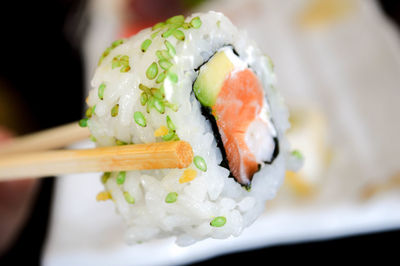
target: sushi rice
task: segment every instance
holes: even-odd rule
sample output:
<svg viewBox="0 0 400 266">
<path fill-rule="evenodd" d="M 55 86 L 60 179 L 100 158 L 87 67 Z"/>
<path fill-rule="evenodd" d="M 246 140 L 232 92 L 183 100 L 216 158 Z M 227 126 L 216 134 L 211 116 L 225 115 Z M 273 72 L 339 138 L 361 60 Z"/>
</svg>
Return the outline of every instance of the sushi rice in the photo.
<svg viewBox="0 0 400 266">
<path fill-rule="evenodd" d="M 275 85 L 276 80 L 271 59 L 260 51 L 256 44 L 249 40 L 245 32 L 239 30 L 222 13 L 210 12 L 194 14 L 184 19 L 185 23 L 171 35 L 165 34 L 168 24 L 158 24 L 142 31 L 131 38 L 117 41 L 107 48 L 101 57 L 92 81 L 87 103 L 89 107 L 87 125 L 97 146 L 105 146 L 170 141 L 181 139 L 190 143 L 196 158 L 188 169 L 168 169 L 106 173 L 101 177 L 105 188 L 98 196 L 98 200 L 113 199 L 117 212 L 122 216 L 127 225 L 126 240 L 129 244 L 139 243 L 154 239 L 175 236 L 177 245 L 186 246 L 206 238 L 224 239 L 233 236 L 239 236 L 244 229 L 252 224 L 264 211 L 266 201 L 274 197 L 284 178 L 285 171 L 298 163 L 290 153 L 289 146 L 284 135 L 289 126 L 287 109 Z M 272 163 L 263 165 L 259 171 L 254 174 L 250 186 L 244 186 L 230 176 L 230 171 L 219 165 L 223 159 L 210 123 L 202 113 L 200 104 L 193 92 L 193 84 L 198 76 L 199 68 L 218 51 L 227 46 L 233 47 L 242 61 L 249 65 L 261 82 L 269 107 L 269 115 L 274 124 L 277 138 L 279 142 L 279 152 Z M 165 52 L 169 52 L 169 60 L 164 68 L 156 63 L 161 58 L 168 57 Z M 165 100 L 157 101 L 157 95 L 161 91 Z M 179 21 L 182 17 L 174 17 L 169 22 Z"/>
</svg>

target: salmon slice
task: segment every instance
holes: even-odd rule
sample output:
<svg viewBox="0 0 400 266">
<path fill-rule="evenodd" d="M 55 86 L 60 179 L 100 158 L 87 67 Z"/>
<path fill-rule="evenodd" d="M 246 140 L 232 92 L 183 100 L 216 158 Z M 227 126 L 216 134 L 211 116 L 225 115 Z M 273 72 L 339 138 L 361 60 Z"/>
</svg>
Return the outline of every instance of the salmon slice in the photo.
<svg viewBox="0 0 400 266">
<path fill-rule="evenodd" d="M 249 187 L 254 174 L 266 164 L 271 164 L 279 152 L 277 133 L 270 115 L 270 111 L 261 82 L 249 66 L 237 54 L 231 46 L 220 48 L 206 63 L 199 68 L 198 76 L 193 85 L 193 90 L 202 107 L 202 113 L 210 122 L 217 144 L 221 151 L 223 159 L 220 165 L 229 169 L 232 175 L 238 183 Z"/>
<path fill-rule="evenodd" d="M 234 71 L 229 74 L 225 80 L 215 103 L 212 107 L 212 113 L 215 118 L 226 153 L 230 170 L 233 175 L 238 182 L 245 185 L 249 184 L 254 174 L 259 170 L 260 162 L 256 160 L 255 151 L 251 150 L 245 140 L 245 137 L 251 123 L 257 120 L 261 120 L 260 115 L 265 101 L 262 86 L 254 72 L 248 69 L 238 71 Z M 268 128 L 268 124 L 261 121 L 261 124 Z"/>
</svg>

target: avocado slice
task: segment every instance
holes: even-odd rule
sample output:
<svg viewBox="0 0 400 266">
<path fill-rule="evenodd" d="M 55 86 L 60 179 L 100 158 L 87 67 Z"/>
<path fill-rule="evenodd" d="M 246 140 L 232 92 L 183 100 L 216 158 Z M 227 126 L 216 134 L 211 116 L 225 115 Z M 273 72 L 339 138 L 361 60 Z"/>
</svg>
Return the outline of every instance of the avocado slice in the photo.
<svg viewBox="0 0 400 266">
<path fill-rule="evenodd" d="M 203 106 L 212 107 L 215 103 L 219 93 L 225 80 L 229 73 L 233 71 L 235 67 L 224 51 L 220 51 L 215 54 L 209 61 L 200 68 L 199 74 L 193 86 L 193 90 L 198 100 Z"/>
</svg>

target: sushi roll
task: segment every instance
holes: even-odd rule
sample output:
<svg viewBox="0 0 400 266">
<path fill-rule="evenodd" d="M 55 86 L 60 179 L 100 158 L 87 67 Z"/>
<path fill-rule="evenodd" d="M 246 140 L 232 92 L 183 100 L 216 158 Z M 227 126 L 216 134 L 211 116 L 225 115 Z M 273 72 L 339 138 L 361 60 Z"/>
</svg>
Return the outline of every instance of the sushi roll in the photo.
<svg viewBox="0 0 400 266">
<path fill-rule="evenodd" d="M 137 243 L 154 239 L 174 236 L 178 245 L 185 246 L 207 238 L 225 239 L 231 236 L 238 236 L 262 214 L 266 201 L 274 197 L 283 180 L 290 156 L 289 146 L 285 138 L 285 132 L 289 126 L 287 109 L 275 85 L 275 76 L 271 59 L 260 51 L 256 44 L 249 40 L 245 32 L 238 30 L 221 12 L 196 13 L 186 18 L 180 15 L 168 19 L 140 32 L 131 38 L 114 41 L 101 56 L 91 84 L 92 88 L 87 98 L 88 110 L 81 124 L 88 127 L 97 146 L 105 146 L 183 140 L 190 142 L 195 156 L 192 164 L 187 169 L 167 169 L 105 173 L 100 177 L 105 189 L 96 196 L 99 201 L 111 199 L 127 224 L 126 239 L 127 243 Z"/>
</svg>

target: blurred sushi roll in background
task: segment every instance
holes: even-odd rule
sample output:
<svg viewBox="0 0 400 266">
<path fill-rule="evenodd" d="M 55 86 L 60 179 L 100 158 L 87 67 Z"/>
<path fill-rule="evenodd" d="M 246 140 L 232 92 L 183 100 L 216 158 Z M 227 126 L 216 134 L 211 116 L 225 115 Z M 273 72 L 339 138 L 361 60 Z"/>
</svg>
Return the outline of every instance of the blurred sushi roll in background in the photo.
<svg viewBox="0 0 400 266">
<path fill-rule="evenodd" d="M 335 154 L 330 142 L 329 129 L 327 120 L 323 113 L 318 108 L 304 107 L 295 107 L 290 109 L 290 122 L 291 126 L 287 133 L 287 137 L 292 146 L 292 156 L 300 163 L 297 167 L 294 164 L 294 169 L 286 172 L 284 184 L 275 201 L 284 202 L 291 204 L 296 201 L 298 203 L 300 198 L 306 202 L 314 199 L 320 193 Z"/>
<path fill-rule="evenodd" d="M 222 239 L 238 235 L 263 213 L 266 201 L 273 198 L 283 181 L 286 169 L 298 170 L 301 159 L 296 153 L 291 153 L 285 134 L 289 126 L 287 109 L 275 85 L 275 76 L 271 59 L 260 50 L 254 42 L 250 41 L 245 32 L 239 31 L 221 12 L 196 13 L 186 18 L 179 14 L 140 32 L 131 38 L 117 40 L 105 49 L 99 60 L 87 101 L 89 108 L 81 124 L 89 127 L 94 142 L 99 146 L 119 145 L 167 141 L 184 140 L 191 143 L 195 157 L 190 168 L 104 173 L 102 179 L 105 189 L 96 196 L 99 201 L 111 199 L 115 202 L 116 208 L 128 226 L 126 237 L 128 243 L 135 243 L 168 236 L 177 236 L 177 244 L 185 246 L 206 238 Z"/>
</svg>

